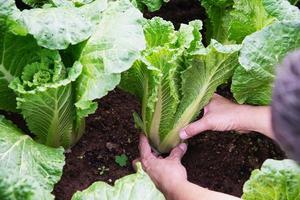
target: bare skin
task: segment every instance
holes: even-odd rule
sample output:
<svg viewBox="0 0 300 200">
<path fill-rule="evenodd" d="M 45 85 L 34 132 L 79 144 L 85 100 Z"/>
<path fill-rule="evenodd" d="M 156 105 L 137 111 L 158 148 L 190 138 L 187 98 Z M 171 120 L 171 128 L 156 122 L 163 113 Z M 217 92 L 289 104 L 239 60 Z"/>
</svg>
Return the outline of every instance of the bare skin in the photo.
<svg viewBox="0 0 300 200">
<path fill-rule="evenodd" d="M 187 171 L 181 163 L 181 159 L 187 150 L 187 145 L 183 143 L 179 145 L 171 151 L 170 155 L 166 158 L 157 157 L 152 151 L 147 139 L 144 135 L 141 135 L 139 147 L 140 153 L 140 158 L 138 160 L 142 162 L 143 167 L 157 186 L 164 194 L 168 200 L 239 200 L 236 197 L 221 193 L 212 191 L 189 182 L 187 179 Z M 205 107 L 203 118 L 189 125 L 180 131 L 180 135 L 181 139 L 185 140 L 194 136 L 204 131 L 210 130 L 219 131 L 225 131 L 234 130 L 242 133 L 246 133 L 250 131 L 255 131 L 263 133 L 267 136 L 273 138 L 273 134 L 271 126 L 271 112 L 270 107 L 258 107 L 236 104 L 219 95 L 215 94 L 210 103 Z"/>
</svg>

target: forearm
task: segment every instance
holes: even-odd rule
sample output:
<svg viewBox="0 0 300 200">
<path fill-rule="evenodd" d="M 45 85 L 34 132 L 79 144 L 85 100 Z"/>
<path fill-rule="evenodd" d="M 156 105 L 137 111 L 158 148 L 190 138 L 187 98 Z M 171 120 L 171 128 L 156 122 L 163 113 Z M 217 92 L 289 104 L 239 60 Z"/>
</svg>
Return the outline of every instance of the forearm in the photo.
<svg viewBox="0 0 300 200">
<path fill-rule="evenodd" d="M 242 105 L 239 115 L 239 122 L 241 125 L 241 130 L 243 130 L 254 131 L 259 132 L 271 138 L 274 138 L 271 122 L 271 108 L 268 106 L 254 106 Z"/>
<path fill-rule="evenodd" d="M 212 191 L 201 187 L 187 181 L 182 183 L 175 185 L 177 186 L 171 190 L 173 191 L 166 192 L 167 200 L 240 200 L 239 198 L 225 194 L 217 192 Z"/>
</svg>

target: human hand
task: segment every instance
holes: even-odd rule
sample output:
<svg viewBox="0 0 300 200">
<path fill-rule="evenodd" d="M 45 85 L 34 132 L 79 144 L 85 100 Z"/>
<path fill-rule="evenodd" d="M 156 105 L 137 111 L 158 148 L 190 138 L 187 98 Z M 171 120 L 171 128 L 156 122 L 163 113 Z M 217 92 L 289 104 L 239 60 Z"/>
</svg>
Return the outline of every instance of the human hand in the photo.
<svg viewBox="0 0 300 200">
<path fill-rule="evenodd" d="M 144 169 L 151 178 L 156 185 L 165 195 L 169 199 L 171 199 L 172 194 L 178 183 L 182 184 L 183 182 L 187 182 L 187 174 L 186 170 L 181 163 L 181 159 L 187 150 L 187 146 L 184 142 L 172 150 L 169 156 L 165 158 L 159 157 L 152 153 L 151 148 L 146 137 L 142 134 L 140 137 L 139 149 L 140 153 L 140 158 L 135 160 L 134 163 L 141 160 Z"/>
<path fill-rule="evenodd" d="M 243 123 L 244 121 L 244 117 L 247 116 L 247 110 L 251 109 L 250 106 L 242 105 L 237 104 L 215 93 L 210 103 L 204 108 L 204 113 L 203 117 L 199 120 L 195 122 L 190 124 L 184 128 L 180 132 L 180 138 L 184 140 L 194 136 L 204 131 L 210 130 L 217 131 L 227 131 L 234 130 L 243 132 L 247 132 L 249 130 L 246 130 Z"/>
</svg>

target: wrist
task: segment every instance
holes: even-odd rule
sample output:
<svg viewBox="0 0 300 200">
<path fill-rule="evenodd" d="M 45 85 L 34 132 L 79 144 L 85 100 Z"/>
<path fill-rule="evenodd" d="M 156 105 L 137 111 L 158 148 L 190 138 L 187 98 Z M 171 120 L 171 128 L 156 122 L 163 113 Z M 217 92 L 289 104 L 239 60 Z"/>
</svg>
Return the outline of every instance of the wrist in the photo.
<svg viewBox="0 0 300 200">
<path fill-rule="evenodd" d="M 162 190 L 161 192 L 165 195 L 166 199 L 171 200 L 177 200 L 180 195 L 181 192 L 182 194 L 182 190 L 187 187 L 190 183 L 188 180 L 183 180 L 179 181 L 172 181 L 167 187 L 163 188 L 161 188 Z"/>
<path fill-rule="evenodd" d="M 238 129 L 241 131 L 253 131 L 262 133 L 270 137 L 272 137 L 271 118 L 271 111 L 269 106 L 258 106 L 242 105 L 238 105 L 240 106 L 238 114 L 237 113 L 238 119 L 238 125 L 239 123 Z"/>
</svg>

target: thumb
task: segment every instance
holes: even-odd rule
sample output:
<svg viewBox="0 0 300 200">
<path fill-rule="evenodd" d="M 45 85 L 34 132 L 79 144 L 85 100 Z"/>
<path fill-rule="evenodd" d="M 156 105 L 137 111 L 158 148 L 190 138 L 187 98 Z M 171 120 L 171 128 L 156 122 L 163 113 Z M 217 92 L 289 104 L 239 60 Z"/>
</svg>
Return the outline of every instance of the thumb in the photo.
<svg viewBox="0 0 300 200">
<path fill-rule="evenodd" d="M 187 144 L 183 143 L 180 144 L 172 150 L 169 156 L 167 157 L 170 159 L 172 159 L 180 161 L 186 152 L 187 150 Z"/>
<path fill-rule="evenodd" d="M 210 125 L 207 122 L 207 120 L 205 116 L 204 117 L 197 121 L 190 124 L 181 130 L 179 134 L 181 139 L 184 140 L 192 137 L 200 133 L 211 129 Z"/>
</svg>

